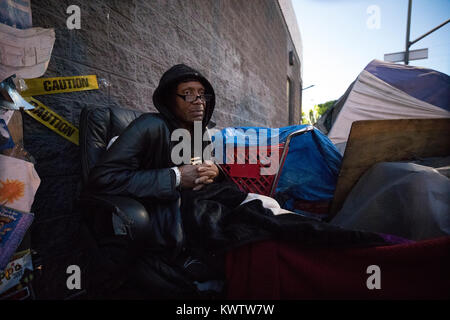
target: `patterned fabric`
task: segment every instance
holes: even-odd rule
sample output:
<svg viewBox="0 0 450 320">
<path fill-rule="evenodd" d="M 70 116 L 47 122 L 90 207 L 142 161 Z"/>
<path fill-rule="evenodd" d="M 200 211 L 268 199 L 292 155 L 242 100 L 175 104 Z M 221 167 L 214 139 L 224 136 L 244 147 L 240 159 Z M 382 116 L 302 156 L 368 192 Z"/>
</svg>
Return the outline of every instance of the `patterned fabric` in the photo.
<svg viewBox="0 0 450 320">
<path fill-rule="evenodd" d="M 34 167 L 33 163 L 19 159 L 3 155 L 0 154 L 0 204 L 11 208 L 25 212 L 29 212 L 34 199 L 35 194 L 40 184 L 40 179 Z"/>
</svg>

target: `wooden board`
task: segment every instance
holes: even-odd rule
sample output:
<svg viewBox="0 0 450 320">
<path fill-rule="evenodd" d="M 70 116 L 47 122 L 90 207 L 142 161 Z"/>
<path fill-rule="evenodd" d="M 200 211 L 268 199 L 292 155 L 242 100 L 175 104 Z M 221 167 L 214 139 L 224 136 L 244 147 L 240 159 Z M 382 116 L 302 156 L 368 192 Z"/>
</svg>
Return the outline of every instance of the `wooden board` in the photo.
<svg viewBox="0 0 450 320">
<path fill-rule="evenodd" d="M 375 164 L 381 162 L 389 162 L 415 160 L 428 157 L 438 157 L 450 155 L 450 118 L 445 119 L 411 119 L 389 120 L 371 120 L 357 121 L 353 123 L 345 151 L 330 212 L 333 217 L 340 210 L 347 196 L 362 175 Z"/>
<path fill-rule="evenodd" d="M 20 111 L 16 110 L 11 118 L 8 124 L 8 129 L 15 144 L 23 144 L 23 126 L 22 115 Z"/>
<path fill-rule="evenodd" d="M 12 116 L 7 125 L 9 131 L 14 143 L 17 145 L 23 146 L 23 121 L 21 112 L 19 110 L 15 110 Z M 1 153 L 5 155 L 19 158 L 23 159 L 22 154 L 24 152 L 19 149 L 14 149 L 4 149 Z"/>
</svg>

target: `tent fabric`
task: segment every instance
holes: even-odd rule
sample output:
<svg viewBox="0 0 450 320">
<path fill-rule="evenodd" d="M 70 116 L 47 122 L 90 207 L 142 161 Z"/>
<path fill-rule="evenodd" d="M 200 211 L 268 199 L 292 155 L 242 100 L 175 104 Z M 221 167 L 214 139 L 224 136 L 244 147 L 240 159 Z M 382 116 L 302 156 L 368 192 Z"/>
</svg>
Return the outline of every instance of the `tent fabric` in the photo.
<svg viewBox="0 0 450 320">
<path fill-rule="evenodd" d="M 414 66 L 393 64 L 377 60 L 374 60 L 364 69 L 383 81 L 392 86 L 418 99 L 433 105 L 438 106 L 450 112 L 450 77 L 443 73 L 433 70 Z"/>
<path fill-rule="evenodd" d="M 315 126 L 330 138 L 339 150 L 343 151 L 353 122 L 360 120 L 407 119 L 426 118 L 450 118 L 450 77 L 434 70 L 385 62 L 377 60 L 372 60 L 338 100 L 317 122 Z"/>
<path fill-rule="evenodd" d="M 247 299 L 267 300 L 272 299 L 419 299 L 448 299 L 450 295 L 450 278 L 448 272 L 450 265 L 450 236 L 410 243 L 367 248 L 340 249 L 320 248 L 306 248 L 298 244 L 276 241 L 264 241 L 242 246 L 228 253 L 226 261 L 227 298 L 232 300 Z M 371 275 L 366 269 L 372 265 L 380 266 L 380 289 L 368 289 L 367 284 Z"/>
<path fill-rule="evenodd" d="M 427 118 L 450 118 L 450 112 L 442 108 L 435 106 L 413 97 L 402 91 L 388 84 L 367 71 L 362 71 L 348 96 L 331 129 L 328 136 L 334 144 L 342 143 L 347 141 L 350 131 L 352 123 L 359 120 L 408 119 Z"/>
<path fill-rule="evenodd" d="M 295 136 L 290 140 L 289 149 L 284 164 L 279 170 L 281 170 L 275 194 L 282 194 L 293 201 L 299 199 L 313 201 L 332 200 L 342 159 L 341 155 L 330 140 L 317 129 L 307 125 L 295 125 L 276 129 L 257 127 L 230 127 L 217 132 L 212 136 L 216 155 L 225 162 L 227 149 L 234 146 L 252 146 L 277 145 L 281 143 L 285 143 L 290 134 L 298 130 L 307 129 L 309 126 L 312 130 Z M 260 133 L 264 133 L 268 140 L 261 139 Z M 249 132 L 254 132 L 253 137 L 249 138 Z M 292 207 L 284 207 L 284 209 L 292 210 Z M 220 145 L 219 141 L 225 143 Z"/>
<path fill-rule="evenodd" d="M 356 80 L 347 88 L 345 93 L 334 103 L 332 107 L 331 107 L 320 117 L 315 125 L 323 134 L 328 134 L 339 113 L 344 105 L 346 100 L 348 96 L 352 90 Z"/>
<path fill-rule="evenodd" d="M 350 192 L 342 208 L 330 222 L 330 224 L 353 230 L 361 230 L 395 235 L 414 240 L 422 240 L 436 238 L 442 236 L 450 236 L 450 180 L 433 168 L 411 163 L 391 162 L 382 162 L 375 165 L 364 174 Z"/>
</svg>

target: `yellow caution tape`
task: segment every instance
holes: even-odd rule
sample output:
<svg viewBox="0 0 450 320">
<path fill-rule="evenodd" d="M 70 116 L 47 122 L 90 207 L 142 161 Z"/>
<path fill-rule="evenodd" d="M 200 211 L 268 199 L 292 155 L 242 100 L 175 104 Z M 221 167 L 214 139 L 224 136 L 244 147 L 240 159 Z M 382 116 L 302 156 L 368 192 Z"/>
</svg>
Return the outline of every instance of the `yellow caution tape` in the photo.
<svg viewBox="0 0 450 320">
<path fill-rule="evenodd" d="M 30 97 L 36 95 L 56 94 L 61 93 L 80 91 L 92 90 L 98 89 L 98 84 L 96 75 L 89 75 L 85 76 L 62 77 L 48 78 L 44 78 L 24 79 L 28 89 L 19 93 L 24 97 Z"/>
<path fill-rule="evenodd" d="M 24 110 L 26 113 L 39 122 L 58 134 L 75 144 L 79 146 L 79 130 L 69 122 L 42 103 L 32 97 L 25 97 L 24 99 L 36 108 L 29 110 Z"/>
</svg>

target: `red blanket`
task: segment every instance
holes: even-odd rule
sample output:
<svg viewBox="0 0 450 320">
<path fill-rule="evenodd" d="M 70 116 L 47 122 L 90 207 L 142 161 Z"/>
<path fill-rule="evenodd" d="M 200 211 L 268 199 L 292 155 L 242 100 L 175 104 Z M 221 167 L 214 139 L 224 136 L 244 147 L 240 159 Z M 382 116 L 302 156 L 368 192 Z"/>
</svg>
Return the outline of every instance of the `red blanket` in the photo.
<svg viewBox="0 0 450 320">
<path fill-rule="evenodd" d="M 226 270 L 229 299 L 450 299 L 450 236 L 412 243 L 378 247 L 350 249 L 305 248 L 297 244 L 275 241 L 257 242 L 237 248 L 228 254 Z M 380 289 L 368 289 L 367 283 L 375 283 L 374 276 L 379 276 Z M 371 264 L 379 267 L 379 272 L 366 271 Z"/>
</svg>

